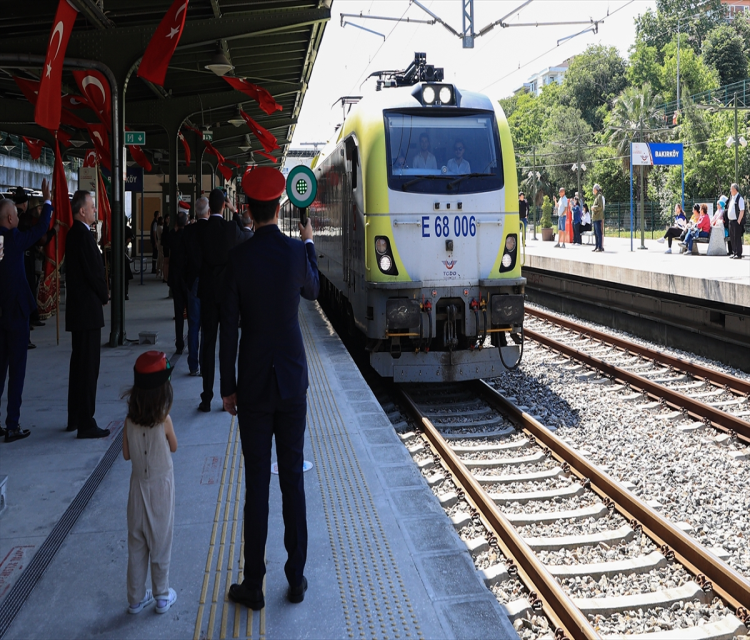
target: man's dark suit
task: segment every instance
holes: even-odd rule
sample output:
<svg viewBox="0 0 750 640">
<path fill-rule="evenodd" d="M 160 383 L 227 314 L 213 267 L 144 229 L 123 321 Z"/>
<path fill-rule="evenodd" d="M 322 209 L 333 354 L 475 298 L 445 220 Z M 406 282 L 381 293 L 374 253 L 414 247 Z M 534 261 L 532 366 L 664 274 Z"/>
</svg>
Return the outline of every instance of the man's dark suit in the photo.
<svg viewBox="0 0 750 640">
<path fill-rule="evenodd" d="M 216 343 L 221 313 L 221 307 L 225 291 L 225 272 L 230 250 L 245 240 L 243 234 L 235 222 L 225 220 L 219 215 L 211 215 L 198 236 L 201 264 L 198 287 L 198 293 L 201 303 L 201 327 L 202 333 L 201 360 L 201 369 L 203 384 L 202 403 L 210 403 L 213 396 L 215 372 Z"/>
<path fill-rule="evenodd" d="M 200 249 L 198 239 L 207 222 L 206 218 L 200 218 L 185 228 L 183 239 L 183 244 L 186 255 L 183 276 L 187 292 L 188 340 L 188 364 L 190 372 L 197 372 L 200 364 L 200 300 L 197 293 L 201 263 Z"/>
<path fill-rule="evenodd" d="M 308 375 L 304 345 L 298 320 L 300 295 L 313 301 L 319 293 L 319 278 L 314 244 L 285 237 L 274 224 L 256 229 L 255 235 L 232 251 L 227 269 L 227 286 L 222 312 L 220 357 L 222 398 L 237 393 L 238 416 L 246 473 L 245 535 L 245 586 L 260 590 L 265 572 L 264 555 L 268 524 L 268 505 L 272 438 L 275 437 L 283 504 L 282 509 L 285 527 L 284 542 L 288 555 L 285 572 L 289 585 L 297 588 L 302 581 L 307 549 L 307 533 L 303 470 L 303 455 Z M 235 372 L 238 335 L 238 321 L 241 317 L 242 332 L 237 378 Z"/>
<path fill-rule="evenodd" d="M 52 210 L 50 203 L 45 203 L 39 222 L 33 227 L 25 231 L 0 227 L 0 233 L 4 238 L 4 258 L 0 262 L 0 344 L 0 399 L 4 388 L 7 372 L 8 378 L 8 398 L 6 424 L 9 429 L 19 428 L 20 410 L 25 376 L 29 338 L 29 316 L 37 307 L 35 299 L 25 275 L 24 254 L 48 231 Z"/>
<path fill-rule="evenodd" d="M 186 252 L 184 244 L 185 228 L 177 228 L 168 235 L 170 261 L 168 283 L 172 292 L 175 317 L 175 346 L 178 351 L 184 350 L 184 314 L 187 303 L 187 289 L 184 279 L 184 275 L 186 264 Z"/>
<path fill-rule="evenodd" d="M 107 305 L 108 295 L 102 258 L 92 234 L 85 224 L 76 219 L 67 235 L 65 252 L 66 280 L 65 318 L 66 330 L 72 334 L 72 350 L 70 362 L 68 401 L 68 429 L 83 432 L 96 428 L 95 413 L 97 383 L 99 374 L 101 341 L 101 330 L 104 325 L 103 305 Z"/>
</svg>

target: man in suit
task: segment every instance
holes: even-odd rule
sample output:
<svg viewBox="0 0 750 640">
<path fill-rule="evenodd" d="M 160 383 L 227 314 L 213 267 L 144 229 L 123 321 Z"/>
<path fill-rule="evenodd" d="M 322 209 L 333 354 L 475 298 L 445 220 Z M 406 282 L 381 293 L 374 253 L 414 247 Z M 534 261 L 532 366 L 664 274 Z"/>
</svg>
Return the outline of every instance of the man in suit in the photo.
<svg viewBox="0 0 750 640">
<path fill-rule="evenodd" d="M 225 272 L 230 250 L 244 240 L 244 235 L 234 221 L 225 220 L 223 215 L 226 204 L 224 193 L 219 189 L 213 189 L 209 196 L 210 217 L 198 237 L 201 265 L 198 288 L 198 293 L 201 303 L 201 325 L 202 331 L 201 370 L 203 381 L 203 389 L 199 411 L 209 412 L 213 394 L 215 371 L 216 344 L 221 315 L 221 307 L 225 292 Z"/>
<path fill-rule="evenodd" d="M 202 197 L 196 201 L 195 209 L 196 221 L 186 227 L 183 238 L 185 261 L 183 276 L 187 292 L 188 342 L 188 356 L 189 376 L 199 376 L 200 355 L 201 351 L 200 336 L 200 315 L 201 307 L 198 295 L 199 274 L 201 266 L 200 249 L 198 240 L 207 222 L 210 212 L 208 198 Z"/>
<path fill-rule="evenodd" d="M 183 278 L 186 259 L 183 238 L 187 221 L 187 214 L 181 211 L 177 217 L 175 228 L 171 232 L 168 238 L 169 245 L 170 267 L 168 273 L 168 282 L 173 298 L 175 330 L 175 346 L 177 354 L 182 354 L 184 350 L 184 318 L 187 302 L 187 289 Z"/>
<path fill-rule="evenodd" d="M 227 269 L 227 286 L 222 311 L 220 356 L 222 396 L 225 410 L 238 417 L 246 477 L 244 581 L 230 587 L 229 596 L 234 601 L 257 611 L 265 606 L 262 585 L 266 569 L 264 559 L 268 522 L 272 438 L 275 438 L 283 505 L 284 541 L 288 556 L 284 571 L 289 584 L 288 601 L 302 603 L 307 586 L 304 570 L 307 550 L 307 532 L 303 469 L 303 456 L 308 378 L 306 358 L 298 317 L 300 296 L 313 301 L 319 293 L 319 278 L 311 222 L 299 227 L 303 242 L 283 235 L 278 227 L 279 199 L 285 184 L 283 175 L 274 169 L 259 166 L 242 181 L 255 226 L 255 235 L 232 251 Z M 240 317 L 242 333 L 236 377 L 235 368 Z"/>
<path fill-rule="evenodd" d="M 80 190 L 75 192 L 72 200 L 73 224 L 67 235 L 65 253 L 66 275 L 66 294 L 65 315 L 66 331 L 71 332 L 72 342 L 69 376 L 67 431 L 78 431 L 77 437 L 81 439 L 106 437 L 110 433 L 108 429 L 99 428 L 94 417 L 96 405 L 96 396 L 100 362 L 101 330 L 104 325 L 103 307 L 109 300 L 102 258 L 90 229 L 97 219 L 97 211 L 91 194 L 87 191 Z"/>
<path fill-rule="evenodd" d="M 19 220 L 15 205 L 10 199 L 0 200 L 0 234 L 3 238 L 4 256 L 0 264 L 0 318 L 0 400 L 2 396 L 7 374 L 8 380 L 8 396 L 6 414 L 6 429 L 0 428 L 0 435 L 4 436 L 6 442 L 12 442 L 30 436 L 30 430 L 20 428 L 19 422 L 26 368 L 29 337 L 29 317 L 37 305 L 25 275 L 24 254 L 48 231 L 52 210 L 48 182 L 43 179 L 42 188 L 44 203 L 42 214 L 36 225 L 25 231 L 18 231 Z"/>
</svg>

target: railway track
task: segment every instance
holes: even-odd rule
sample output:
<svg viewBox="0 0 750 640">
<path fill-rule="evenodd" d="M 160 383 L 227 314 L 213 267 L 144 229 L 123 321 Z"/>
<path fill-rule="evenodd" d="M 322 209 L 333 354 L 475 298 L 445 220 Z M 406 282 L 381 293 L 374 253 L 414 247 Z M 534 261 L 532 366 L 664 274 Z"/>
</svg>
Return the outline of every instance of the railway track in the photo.
<svg viewBox="0 0 750 640">
<path fill-rule="evenodd" d="M 449 486 L 456 486 L 455 495 L 438 495 L 443 506 L 468 502 L 468 513 L 452 510 L 452 520 L 460 533 L 479 519 L 488 532 L 487 539 L 466 539 L 470 552 L 493 546 L 509 561 L 484 568 L 485 581 L 490 586 L 516 573 L 529 590 L 525 600 L 506 606 L 512 618 L 533 611 L 545 614 L 557 638 L 639 637 L 647 639 L 732 638 L 746 633 L 750 620 L 750 584 L 747 580 L 578 453 L 485 381 L 461 385 L 399 386 L 401 407 L 419 427 L 418 432 L 401 436 L 420 465 L 426 471 L 433 457 L 449 475 Z M 440 474 L 425 471 L 433 487 L 441 484 Z"/>
<path fill-rule="evenodd" d="M 627 399 L 637 400 L 645 393 L 653 404 L 644 408 L 662 411 L 664 420 L 687 420 L 686 429 L 709 425 L 731 436 L 750 443 L 750 382 L 631 342 L 623 338 L 586 327 L 565 318 L 527 307 L 526 312 L 525 337 L 598 371 L 617 383 L 638 391 Z"/>
</svg>

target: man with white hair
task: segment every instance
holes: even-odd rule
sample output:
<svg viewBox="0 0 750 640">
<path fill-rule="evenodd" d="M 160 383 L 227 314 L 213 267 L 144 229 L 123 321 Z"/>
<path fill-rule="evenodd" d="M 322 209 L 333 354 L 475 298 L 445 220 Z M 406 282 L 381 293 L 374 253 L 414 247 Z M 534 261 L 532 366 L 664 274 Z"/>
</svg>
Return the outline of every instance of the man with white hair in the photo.
<svg viewBox="0 0 750 640">
<path fill-rule="evenodd" d="M 19 421 L 27 359 L 27 347 L 29 340 L 29 316 L 36 307 L 36 302 L 25 276 L 24 255 L 48 230 L 52 212 L 48 182 L 43 179 L 42 186 L 44 206 L 38 223 L 26 231 L 18 231 L 19 218 L 14 202 L 9 199 L 0 200 L 0 235 L 3 241 L 4 258 L 0 263 L 0 308 L 0 399 L 3 392 L 7 375 L 8 383 L 6 418 L 6 429 L 0 428 L 0 434 L 5 436 L 5 442 L 12 442 L 30 436 L 30 430 L 20 428 Z"/>
<path fill-rule="evenodd" d="M 729 235 L 732 251 L 731 259 L 742 259 L 743 240 L 745 221 L 745 202 L 743 198 L 739 193 L 739 189 L 738 184 L 734 183 L 730 187 L 731 193 L 731 198 L 727 207 L 727 216 L 729 224 Z"/>
<path fill-rule="evenodd" d="M 189 375 L 194 376 L 199 376 L 200 348 L 200 300 L 197 295 L 201 262 L 201 256 L 198 244 L 198 237 L 210 215 L 208 198 L 202 197 L 196 201 L 195 210 L 196 222 L 187 226 L 184 231 L 183 242 L 186 254 L 186 262 L 183 277 L 187 290 L 188 342 L 188 357 Z"/>
</svg>

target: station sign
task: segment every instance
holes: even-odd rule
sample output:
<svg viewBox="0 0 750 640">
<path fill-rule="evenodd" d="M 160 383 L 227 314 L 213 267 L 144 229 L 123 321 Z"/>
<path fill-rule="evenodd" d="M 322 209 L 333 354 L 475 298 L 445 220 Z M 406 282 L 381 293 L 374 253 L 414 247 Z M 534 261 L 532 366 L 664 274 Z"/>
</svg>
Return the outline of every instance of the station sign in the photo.
<svg viewBox="0 0 750 640">
<path fill-rule="evenodd" d="M 203 131 L 202 134 L 202 139 L 205 141 L 212 142 L 213 140 L 213 133 L 210 131 Z"/>
<path fill-rule="evenodd" d="M 134 192 L 142 192 L 144 187 L 144 173 L 142 167 L 127 167 L 127 172 L 125 178 L 125 191 Z"/>
<path fill-rule="evenodd" d="M 308 167 L 304 165 L 298 165 L 290 171 L 286 181 L 286 192 L 292 204 L 302 209 L 309 207 L 315 199 L 317 192 L 317 180 L 312 170 Z"/>
<path fill-rule="evenodd" d="M 683 143 L 631 143 L 631 156 L 633 166 L 683 165 Z"/>
<path fill-rule="evenodd" d="M 125 145 L 136 145 L 141 146 L 145 145 L 146 141 L 146 135 L 144 131 L 125 131 Z"/>
<path fill-rule="evenodd" d="M 90 192 L 96 192 L 98 180 L 97 177 L 97 167 L 81 167 L 79 170 L 79 189 Z"/>
</svg>

